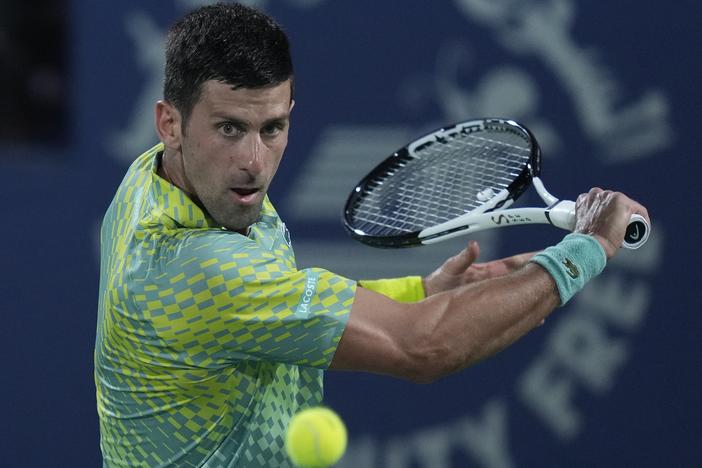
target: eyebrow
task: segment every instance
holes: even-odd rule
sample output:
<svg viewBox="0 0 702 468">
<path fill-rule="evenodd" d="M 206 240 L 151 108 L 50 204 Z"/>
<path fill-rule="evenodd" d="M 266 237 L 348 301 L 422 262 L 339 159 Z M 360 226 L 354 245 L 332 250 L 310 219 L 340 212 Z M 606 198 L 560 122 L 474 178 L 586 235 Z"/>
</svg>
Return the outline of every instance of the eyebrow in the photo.
<svg viewBox="0 0 702 468">
<path fill-rule="evenodd" d="M 250 123 L 246 121 L 234 116 L 224 113 L 216 113 L 212 115 L 216 119 L 220 119 L 225 120 L 243 128 L 248 128 Z M 272 124 L 283 123 L 289 122 L 290 113 L 286 112 L 277 116 L 272 117 L 268 119 L 263 122 L 262 127 L 265 127 Z"/>
</svg>

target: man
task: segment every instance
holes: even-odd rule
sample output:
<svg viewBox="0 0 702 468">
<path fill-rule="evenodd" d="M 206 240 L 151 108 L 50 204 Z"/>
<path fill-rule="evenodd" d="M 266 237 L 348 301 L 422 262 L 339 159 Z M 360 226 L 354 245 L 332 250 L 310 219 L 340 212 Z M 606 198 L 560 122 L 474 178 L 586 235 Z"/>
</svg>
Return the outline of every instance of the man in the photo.
<svg viewBox="0 0 702 468">
<path fill-rule="evenodd" d="M 140 156 L 131 166 L 105 216 L 101 234 L 102 252 L 99 311 L 95 358 L 95 374 L 103 456 L 105 466 L 290 466 L 282 448 L 284 430 L 293 413 L 322 400 L 322 374 L 325 369 L 356 370 L 386 374 L 425 383 L 466 367 L 502 349 L 533 328 L 602 269 L 621 244 L 628 219 L 633 212 L 647 216 L 645 208 L 621 194 L 595 189 L 578 198 L 576 232 L 537 256 L 523 255 L 484 264 L 474 264 L 479 248 L 474 242 L 426 278 L 411 277 L 358 283 L 321 269 L 297 270 L 285 228 L 266 195 L 285 149 L 293 106 L 293 72 L 286 35 L 269 17 L 241 5 L 217 5 L 198 9 L 174 25 L 168 34 L 164 100 L 155 104 L 156 127 L 161 143 Z"/>
</svg>

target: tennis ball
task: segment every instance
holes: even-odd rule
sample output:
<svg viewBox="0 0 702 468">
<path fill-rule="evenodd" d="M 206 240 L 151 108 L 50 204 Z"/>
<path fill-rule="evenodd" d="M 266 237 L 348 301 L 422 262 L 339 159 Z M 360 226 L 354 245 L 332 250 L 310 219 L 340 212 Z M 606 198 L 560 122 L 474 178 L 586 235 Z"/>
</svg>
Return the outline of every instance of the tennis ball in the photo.
<svg viewBox="0 0 702 468">
<path fill-rule="evenodd" d="M 300 467 L 315 468 L 327 467 L 337 462 L 345 452 L 347 444 L 347 430 L 341 418 L 331 409 L 324 407 L 312 407 L 301 411 L 293 416 L 286 432 L 285 447 L 290 458 L 295 465 Z"/>
</svg>

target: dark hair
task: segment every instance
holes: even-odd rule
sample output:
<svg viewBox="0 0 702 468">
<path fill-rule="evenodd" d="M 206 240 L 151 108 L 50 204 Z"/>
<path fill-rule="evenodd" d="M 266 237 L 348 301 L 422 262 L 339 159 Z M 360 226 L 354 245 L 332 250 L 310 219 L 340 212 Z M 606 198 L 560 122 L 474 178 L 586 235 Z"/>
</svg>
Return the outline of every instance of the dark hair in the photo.
<svg viewBox="0 0 702 468">
<path fill-rule="evenodd" d="M 200 97 L 203 83 L 209 80 L 216 80 L 231 84 L 233 88 L 260 88 L 279 84 L 293 77 L 293 69 L 288 39 L 281 27 L 271 18 L 255 9 L 238 4 L 219 3 L 194 10 L 171 27 L 167 35 L 164 98 L 178 109 L 183 118 L 183 133 L 191 112 Z"/>
</svg>

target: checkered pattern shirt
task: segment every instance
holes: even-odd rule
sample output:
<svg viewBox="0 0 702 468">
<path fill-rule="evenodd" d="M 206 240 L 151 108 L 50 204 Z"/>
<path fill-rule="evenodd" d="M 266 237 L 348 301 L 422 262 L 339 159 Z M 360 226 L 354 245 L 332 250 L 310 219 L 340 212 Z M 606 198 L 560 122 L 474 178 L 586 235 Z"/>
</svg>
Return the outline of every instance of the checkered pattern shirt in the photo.
<svg viewBox="0 0 702 468">
<path fill-rule="evenodd" d="M 95 354 L 95 378 L 104 466 L 177 466 L 188 467 L 291 466 L 283 449 L 284 431 L 291 416 L 301 408 L 321 403 L 323 370 L 329 366 L 346 323 L 355 293 L 355 282 L 321 269 L 297 270 L 285 226 L 266 197 L 259 221 L 252 226 L 247 236 L 222 229 L 179 189 L 160 178 L 156 172 L 163 145 L 158 145 L 140 156 L 131 166 L 105 216 L 101 231 L 101 265 L 98 318 Z"/>
</svg>

